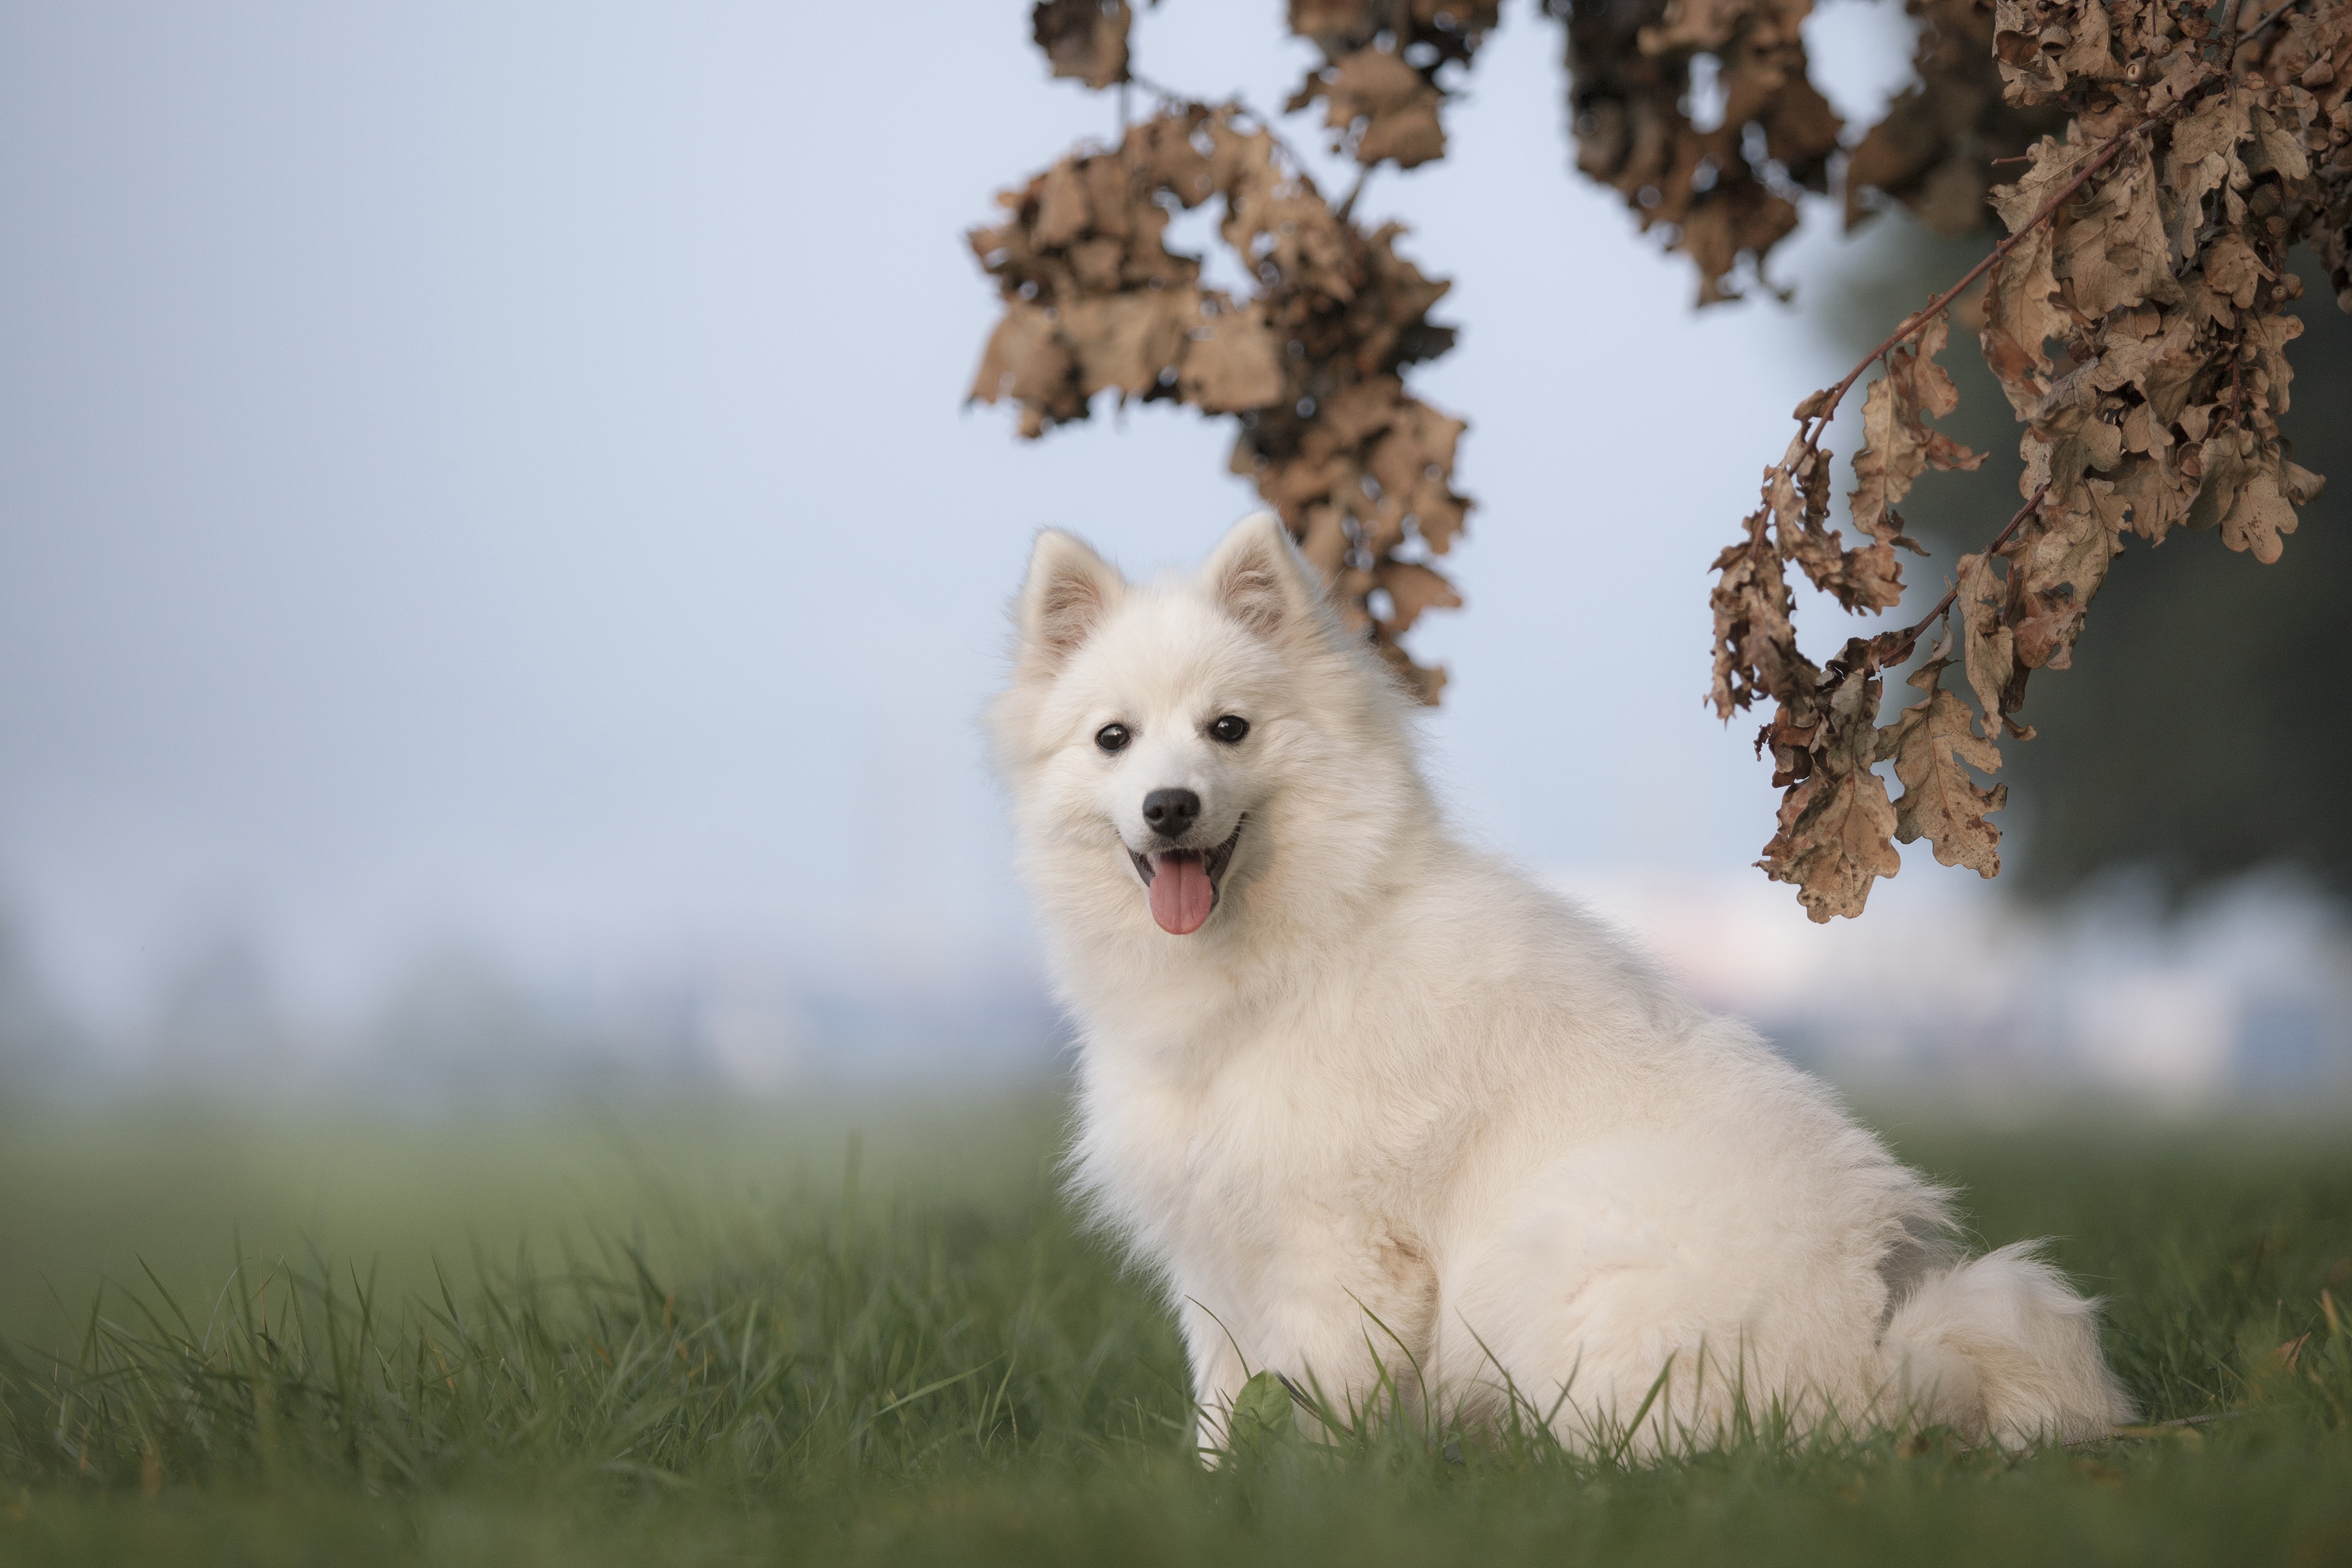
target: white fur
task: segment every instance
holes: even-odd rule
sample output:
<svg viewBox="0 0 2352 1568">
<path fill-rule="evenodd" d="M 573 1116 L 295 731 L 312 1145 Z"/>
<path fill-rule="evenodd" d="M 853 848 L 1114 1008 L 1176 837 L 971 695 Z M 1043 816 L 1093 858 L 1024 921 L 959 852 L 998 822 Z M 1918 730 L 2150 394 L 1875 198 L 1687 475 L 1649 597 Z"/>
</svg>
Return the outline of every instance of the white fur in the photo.
<svg viewBox="0 0 2352 1568">
<path fill-rule="evenodd" d="M 1187 1342 L 1206 1447 L 1247 1374 L 1271 1367 L 1360 1409 L 1377 1398 L 1382 1367 L 1415 1408 L 1484 1421 L 1522 1398 L 1571 1446 L 1644 1452 L 1725 1436 L 1746 1412 L 1812 1426 L 1942 1422 L 2005 1442 L 2098 1436 L 2131 1411 L 2099 1351 L 2092 1306 L 2021 1246 L 1958 1262 L 1947 1195 L 1899 1163 L 1816 1081 L 1773 1054 L 1746 1025 L 1695 1007 L 1601 921 L 1450 835 L 1418 767 L 1405 699 L 1370 651 L 1341 633 L 1277 521 L 1262 513 L 1234 529 L 1199 575 L 1132 585 L 1069 535 L 1042 534 L 1019 602 L 1016 673 L 990 714 L 1001 769 L 1014 795 L 1022 872 L 1042 911 L 1060 995 L 1080 1026 L 1076 1185 L 1167 1286 Z M 1164 785 L 1201 795 L 1202 843 L 1244 827 L 1213 914 L 1189 937 L 1159 928 L 1129 852 L 1149 853 L 1141 797 Z M 1252 726 L 1238 746 L 1206 733 L 1227 712 Z M 1135 736 L 1117 755 L 1093 741 L 1112 721 Z"/>
</svg>

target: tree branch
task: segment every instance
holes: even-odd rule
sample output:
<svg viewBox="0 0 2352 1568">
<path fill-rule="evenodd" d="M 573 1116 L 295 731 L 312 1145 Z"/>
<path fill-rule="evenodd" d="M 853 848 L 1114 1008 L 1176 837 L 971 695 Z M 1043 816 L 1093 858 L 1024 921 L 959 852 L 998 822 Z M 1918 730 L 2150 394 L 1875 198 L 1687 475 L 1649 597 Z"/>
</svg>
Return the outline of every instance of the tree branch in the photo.
<svg viewBox="0 0 2352 1568">
<path fill-rule="evenodd" d="M 1866 354 L 1831 391 L 1825 403 L 1813 414 L 1814 426 L 1805 437 L 1801 449 L 1813 453 L 1845 395 L 1870 365 L 1923 329 L 2029 235 L 2049 220 L 2099 171 L 2119 155 L 2132 140 L 2180 112 L 2193 95 L 2186 92 L 2172 104 L 2128 131 L 2118 133 L 2021 226 L 2000 242 L 1956 283 L 1903 322 L 1895 332 Z"/>
<path fill-rule="evenodd" d="M 1920 637 L 1948 612 L 1957 598 L 1958 585 L 1956 582 L 1930 611 L 1912 626 L 1896 634 L 1896 640 L 1887 646 L 1884 654 L 1875 656 L 1872 661 L 1878 668 L 1907 658 Z M 1985 548 L 1983 554 L 1990 556 L 1997 552 L 2035 510 L 2051 488 L 2051 481 L 2045 480 Z"/>
<path fill-rule="evenodd" d="M 2234 52 L 2235 44 L 2234 39 L 2242 0 L 2227 0 L 2215 36 L 2223 47 L 2219 58 L 2226 61 Z"/>
<path fill-rule="evenodd" d="M 2303 0 L 2284 0 L 2252 27 L 2249 29 L 2231 45 L 2230 58 L 2233 68 L 2237 53 L 2248 46 L 2301 4 Z"/>
</svg>

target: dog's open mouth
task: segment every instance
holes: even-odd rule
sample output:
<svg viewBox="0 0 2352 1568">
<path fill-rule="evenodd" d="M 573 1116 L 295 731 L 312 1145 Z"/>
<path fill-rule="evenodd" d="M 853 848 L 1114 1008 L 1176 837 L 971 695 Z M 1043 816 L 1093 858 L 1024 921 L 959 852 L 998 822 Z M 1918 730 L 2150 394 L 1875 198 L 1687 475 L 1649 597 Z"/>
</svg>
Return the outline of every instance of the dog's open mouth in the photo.
<svg viewBox="0 0 2352 1568">
<path fill-rule="evenodd" d="M 1166 850 L 1147 856 L 1127 851 L 1148 891 L 1151 911 L 1157 923 L 1170 934 L 1187 935 L 1200 929 L 1218 902 L 1222 880 L 1247 819 L 1244 813 L 1228 839 L 1206 850 Z"/>
</svg>

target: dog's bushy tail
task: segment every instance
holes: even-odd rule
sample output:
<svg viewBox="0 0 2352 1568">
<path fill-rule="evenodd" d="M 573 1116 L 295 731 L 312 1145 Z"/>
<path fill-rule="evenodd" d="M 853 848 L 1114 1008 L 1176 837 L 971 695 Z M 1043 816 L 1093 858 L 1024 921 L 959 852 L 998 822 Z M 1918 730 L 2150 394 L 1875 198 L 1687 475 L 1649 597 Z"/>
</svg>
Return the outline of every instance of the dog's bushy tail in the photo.
<svg viewBox="0 0 2352 1568">
<path fill-rule="evenodd" d="M 1990 1438 L 2011 1447 L 2049 1439 L 2071 1442 L 2097 1437 L 2133 1419 L 2133 1406 L 2104 1358 L 2096 1330 L 2096 1303 L 2080 1295 L 2039 1254 L 2040 1243 L 2018 1243 L 1925 1277 L 1890 1317 L 1881 1341 L 1891 1386 L 1899 1392 L 1912 1423 L 1950 1425 L 1975 1439 Z"/>
</svg>

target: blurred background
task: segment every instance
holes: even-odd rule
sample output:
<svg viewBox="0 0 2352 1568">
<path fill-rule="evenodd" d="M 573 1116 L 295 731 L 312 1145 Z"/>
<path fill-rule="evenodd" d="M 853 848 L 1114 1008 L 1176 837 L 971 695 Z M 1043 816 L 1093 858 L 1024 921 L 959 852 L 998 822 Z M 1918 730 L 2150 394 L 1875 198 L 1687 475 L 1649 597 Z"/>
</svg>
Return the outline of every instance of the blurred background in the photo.
<svg viewBox="0 0 2352 1568">
<path fill-rule="evenodd" d="M 995 192 L 1115 123 L 1110 98 L 1047 80 L 1022 3 L 873 19 L 797 5 L 0 5 L 0 1130 L 22 1149 L 94 1106 L 320 1106 L 404 1119 L 629 1100 L 781 1103 L 957 1086 L 1010 1094 L 1053 1079 L 1066 1038 L 1048 998 L 977 721 L 1004 667 L 1004 606 L 1039 526 L 1077 531 L 1133 570 L 1194 561 L 1253 499 L 1225 469 L 1228 426 L 1160 405 L 1021 445 L 1005 412 L 959 404 L 998 306 L 961 239 Z M 1569 164 L 1559 26 L 1519 3 L 1477 58 L 1442 163 L 1371 180 L 1360 211 L 1403 219 L 1462 341 L 1412 384 L 1472 424 L 1457 473 L 1479 506 L 1449 568 L 1470 603 L 1413 634 L 1453 679 L 1427 741 L 1459 825 L 1642 932 L 1707 1001 L 1755 1016 L 1785 1051 L 1864 1091 L 1999 1106 L 2327 1104 L 2352 1089 L 2347 588 L 2352 585 L 2352 327 L 2312 274 L 2289 428 L 2303 463 L 2335 479 L 2272 569 L 2194 534 L 2118 563 L 2072 670 L 2035 682 L 1996 884 L 1913 854 L 1860 921 L 1817 928 L 1750 864 L 1772 826 L 1769 766 L 1706 711 L 1708 566 L 1787 439 L 1789 409 L 1974 258 L 1890 212 L 1849 237 L 1825 197 L 1775 267 L 1794 295 L 1693 311 L 1691 277 Z M 1186 0 L 1138 16 L 1138 68 L 1192 93 L 1276 105 L 1312 57 L 1271 4 Z M 1923 604 L 2015 506 L 2015 433 L 1963 341 L 1961 436 L 1996 454 L 1981 473 L 1924 480 L 1909 515 L 1937 556 L 1909 570 Z M 1865 126 L 1908 76 L 1912 23 L 1892 4 L 1826 0 L 1806 37 L 1840 112 Z M 1817 600 L 1800 617 L 1817 655 L 1847 633 Z"/>
</svg>

